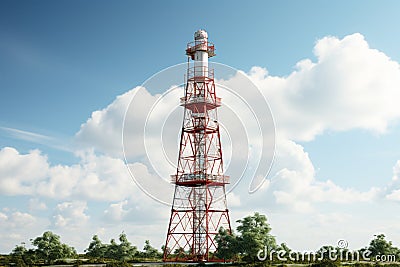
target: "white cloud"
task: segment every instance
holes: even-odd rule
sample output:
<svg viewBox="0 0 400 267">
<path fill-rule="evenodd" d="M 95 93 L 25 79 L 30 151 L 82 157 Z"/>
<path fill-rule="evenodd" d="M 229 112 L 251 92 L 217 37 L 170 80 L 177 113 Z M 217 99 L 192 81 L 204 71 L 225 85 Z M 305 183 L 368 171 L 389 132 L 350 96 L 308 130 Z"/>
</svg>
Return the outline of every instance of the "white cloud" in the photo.
<svg viewBox="0 0 400 267">
<path fill-rule="evenodd" d="M 32 215 L 28 213 L 20 211 L 11 211 L 9 210 L 4 213 L 0 212 L 1 231 L 0 232 L 0 251 L 7 253 L 11 252 L 12 248 L 18 245 L 22 242 L 28 243 L 29 238 L 31 234 L 35 234 L 40 227 L 44 224 L 43 220 Z"/>
<path fill-rule="evenodd" d="M 143 137 L 143 130 L 142 126 L 151 107 L 157 98 L 157 96 L 153 96 L 147 92 L 143 87 L 137 87 L 121 95 L 117 96 L 113 102 L 105 108 L 101 110 L 94 111 L 91 116 L 81 127 L 75 137 L 77 142 L 80 147 L 93 148 L 98 152 L 120 158 L 122 158 L 122 147 L 123 141 L 122 137 L 123 129 L 123 120 L 127 109 L 130 103 L 133 107 L 128 117 L 134 120 L 130 123 L 126 124 L 127 130 L 131 135 L 132 138 L 125 139 L 127 142 L 126 147 L 131 147 L 136 149 L 127 150 L 133 154 L 130 156 L 138 157 L 142 156 L 144 152 L 144 148 L 142 143 Z"/>
<path fill-rule="evenodd" d="M 399 177 L 400 173 L 400 160 L 398 160 L 394 166 L 392 170 L 393 170 L 393 173 L 392 180 L 391 184 L 387 186 L 386 191 L 386 199 L 393 201 L 400 201 L 400 181 Z"/>
<path fill-rule="evenodd" d="M 4 127 L 0 127 L 0 130 L 6 131 L 7 132 L 12 136 L 16 138 L 37 143 L 45 143 L 52 139 L 51 137 L 36 133 L 22 130 L 13 128 Z"/>
<path fill-rule="evenodd" d="M 29 200 L 28 206 L 30 211 L 41 210 L 47 210 L 47 206 L 45 202 L 43 202 L 36 198 L 33 198 Z"/>
<path fill-rule="evenodd" d="M 86 202 L 80 201 L 74 201 L 70 202 L 64 202 L 57 205 L 55 212 L 55 214 L 52 219 L 53 219 L 52 224 L 57 228 L 62 228 L 75 229 L 83 227 L 89 220 L 89 216 L 84 212 L 88 209 Z"/>
<path fill-rule="evenodd" d="M 6 147 L 0 150 L 0 193 L 7 195 L 12 195 L 31 194 L 35 191 L 34 187 L 38 181 L 45 178 L 48 170 L 47 157 L 42 155 L 38 150 L 30 151 L 28 154 L 22 155 L 14 148 Z"/>
<path fill-rule="evenodd" d="M 132 195 L 135 189 L 134 184 L 130 176 L 127 168 L 125 164 L 122 160 L 103 155 L 97 156 L 92 153 L 85 153 L 80 155 L 81 159 L 81 163 L 70 165 L 61 165 L 51 166 L 48 162 L 46 157 L 36 150 L 25 154 L 21 154 L 13 148 L 3 148 L 0 152 L 0 191 L 6 195 L 27 195 L 42 196 L 57 199 L 75 198 L 82 199 L 90 199 L 102 201 L 111 201 L 120 200 Z"/>
<path fill-rule="evenodd" d="M 36 219 L 31 215 L 27 213 L 19 212 L 14 212 L 9 216 L 8 220 L 12 227 L 17 228 L 22 227 L 26 227 L 34 223 Z"/>
<path fill-rule="evenodd" d="M 81 166 L 77 164 L 69 166 L 58 165 L 51 167 L 49 165 L 49 170 L 47 174 L 47 178 L 40 181 L 37 185 L 37 191 L 39 195 L 48 197 L 57 198 L 65 198 L 69 196 L 75 192 L 74 187 L 78 184 L 82 174 Z"/>
<path fill-rule="evenodd" d="M 290 139 L 306 141 L 311 140 L 326 130 L 344 131 L 358 128 L 370 130 L 379 133 L 385 132 L 388 126 L 400 117 L 400 108 L 397 101 L 400 96 L 400 66 L 383 53 L 375 49 L 371 49 L 361 34 L 356 33 L 341 39 L 334 37 L 324 37 L 316 43 L 314 50 L 317 59 L 315 63 L 308 59 L 303 60 L 297 64 L 297 69 L 287 77 L 278 77 L 268 76 L 266 70 L 257 67 L 250 70 L 250 76 L 256 84 L 260 87 L 267 97 L 276 120 L 278 134 Z"/>
<path fill-rule="evenodd" d="M 240 207 L 241 205 L 241 203 L 240 196 L 231 191 L 231 192 L 228 193 L 226 197 L 227 201 L 228 204 L 229 202 L 229 207 Z"/>
<path fill-rule="evenodd" d="M 396 189 L 398 190 L 394 190 L 389 193 L 386 197 L 387 199 L 395 201 L 400 201 L 400 189 Z"/>
<path fill-rule="evenodd" d="M 74 151 L 71 147 L 70 142 L 69 140 L 61 138 L 56 138 L 38 133 L 33 132 L 14 128 L 4 127 L 0 127 L 0 132 L 3 132 L 10 137 L 14 139 L 27 141 L 36 144 L 40 144 L 59 150 L 70 152 Z"/>
<path fill-rule="evenodd" d="M 162 226 L 165 222 L 165 219 L 169 216 L 170 210 L 166 205 L 156 202 L 152 199 L 143 195 L 145 194 L 141 192 L 142 197 L 140 201 L 138 201 L 137 196 L 114 203 L 112 203 L 104 210 L 103 214 L 103 218 L 106 223 L 113 224 L 122 222 L 126 222 L 133 223 L 137 225 L 146 224 L 151 220 L 155 225 L 161 222 Z"/>
<path fill-rule="evenodd" d="M 108 209 L 104 211 L 104 215 L 108 220 L 117 221 L 122 221 L 127 214 L 128 214 L 130 210 L 129 208 L 125 208 L 129 202 L 126 200 L 123 201 L 118 203 L 111 204 Z"/>
<path fill-rule="evenodd" d="M 262 189 L 263 194 L 270 192 L 275 198 L 276 203 L 285 205 L 300 211 L 312 211 L 314 204 L 319 202 L 348 203 L 355 201 L 371 201 L 384 194 L 384 188 L 372 188 L 368 191 L 362 192 L 354 188 L 344 188 L 329 180 L 322 181 L 316 180 L 314 167 L 307 154 L 295 141 L 308 141 L 327 130 L 340 131 L 346 131 L 354 129 L 366 129 L 376 133 L 384 133 L 390 125 L 400 118 L 400 107 L 397 102 L 400 96 L 400 65 L 379 51 L 370 48 L 361 34 L 353 34 L 341 39 L 334 37 L 326 37 L 318 41 L 315 46 L 314 51 L 318 62 L 313 62 L 309 59 L 301 60 L 296 66 L 296 70 L 286 77 L 277 77 L 269 76 L 267 70 L 259 67 L 252 68 L 249 74 L 250 78 L 258 85 L 269 101 L 276 123 L 278 139 L 276 149 L 276 158 L 271 174 L 275 177 L 268 187 L 268 191 Z M 397 191 L 393 192 L 388 198 L 397 198 Z M 397 177 L 397 171 L 393 177 Z"/>
<path fill-rule="evenodd" d="M 393 168 L 393 175 L 392 179 L 393 181 L 397 181 L 399 180 L 400 172 L 400 160 L 398 160 Z"/>
<path fill-rule="evenodd" d="M 265 186 L 253 195 L 246 195 L 240 185 L 234 192 L 239 194 L 242 200 L 248 204 L 243 208 L 248 208 L 248 206 L 263 208 L 266 203 L 272 210 L 287 209 L 298 212 L 305 213 L 315 212 L 318 203 L 332 203 L 345 205 L 351 203 L 370 202 L 377 199 L 380 195 L 382 189 L 374 188 L 364 192 L 353 188 L 344 188 L 336 184 L 330 180 L 321 181 L 316 179 L 314 167 L 307 153 L 302 146 L 290 140 L 277 138 L 275 160 L 271 173 L 274 174 Z"/>
<path fill-rule="evenodd" d="M 6 214 L 0 212 L 0 221 L 4 221 L 3 222 L 7 220 L 8 218 Z"/>
<path fill-rule="evenodd" d="M 76 193 L 81 198 L 87 198 L 96 200 L 111 201 L 123 199 L 135 193 L 134 183 L 129 175 L 128 170 L 125 164 L 122 160 L 106 156 L 98 156 L 90 154 L 83 158 L 81 165 L 82 176 L 78 183 L 75 185 Z"/>
</svg>

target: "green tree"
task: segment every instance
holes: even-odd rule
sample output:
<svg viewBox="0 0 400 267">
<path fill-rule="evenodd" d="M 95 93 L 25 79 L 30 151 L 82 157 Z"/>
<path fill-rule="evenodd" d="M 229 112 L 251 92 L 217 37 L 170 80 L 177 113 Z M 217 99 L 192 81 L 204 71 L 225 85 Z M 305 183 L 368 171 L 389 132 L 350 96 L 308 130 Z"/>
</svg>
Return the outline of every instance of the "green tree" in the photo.
<svg viewBox="0 0 400 267">
<path fill-rule="evenodd" d="M 221 259 L 224 259 L 224 261 L 229 260 L 234 260 L 239 252 L 239 246 L 237 238 L 232 232 L 232 234 L 227 230 L 225 228 L 221 227 L 216 237 L 215 238 L 217 245 L 218 248 L 216 252 L 216 256 Z"/>
<path fill-rule="evenodd" d="M 118 256 L 120 260 L 125 261 L 133 259 L 137 251 L 137 249 L 136 247 L 131 245 L 131 244 L 128 240 L 125 233 L 121 233 L 119 237 L 120 245 L 119 243 L 118 250 Z"/>
<path fill-rule="evenodd" d="M 155 248 L 150 245 L 150 241 L 146 239 L 145 244 L 143 249 L 144 253 L 143 253 L 146 258 L 156 258 L 161 257 L 161 253 Z"/>
<path fill-rule="evenodd" d="M 248 216 L 242 219 L 237 221 L 240 225 L 236 228 L 240 235 L 237 237 L 240 253 L 245 261 L 256 261 L 258 252 L 267 248 L 267 250 L 276 249 L 277 247 L 275 237 L 270 234 L 271 229 L 269 224 L 267 223 L 267 219 L 265 215 L 262 215 L 257 212 L 255 212 L 253 216 Z"/>
<path fill-rule="evenodd" d="M 73 257 L 75 257 L 77 253 L 73 247 L 69 247 L 68 245 L 61 243 L 60 236 L 55 234 L 50 231 L 45 231 L 42 236 L 36 238 L 32 241 L 32 245 L 38 247 L 34 251 L 38 259 L 44 260 L 47 263 L 51 263 L 58 259 Z"/>
<path fill-rule="evenodd" d="M 86 249 L 85 250 L 87 256 L 95 258 L 103 258 L 105 257 L 105 253 L 107 249 L 107 245 L 103 244 L 102 242 L 97 235 L 92 236 L 92 240 L 89 244 L 88 248 Z"/>
<path fill-rule="evenodd" d="M 260 251 L 277 249 L 276 242 L 274 236 L 270 235 L 271 228 L 267 222 L 267 217 L 256 212 L 252 216 L 248 216 L 240 220 L 236 221 L 240 224 L 237 228 L 238 234 L 235 237 L 234 233 L 230 233 L 224 229 L 220 229 L 215 239 L 218 247 L 217 252 L 217 256 L 222 259 L 236 259 L 236 258 L 254 262 L 258 260 L 257 256 Z"/>
<path fill-rule="evenodd" d="M 37 255 L 34 249 L 30 249 L 25 252 L 24 253 L 23 260 L 24 258 L 25 263 L 29 265 L 33 265 L 36 261 L 37 263 Z"/>
<path fill-rule="evenodd" d="M 370 242 L 368 249 L 371 253 L 371 257 L 375 258 L 378 255 L 396 255 L 397 259 L 400 255 L 400 250 L 396 247 L 394 247 L 391 241 L 386 241 L 385 236 L 384 234 L 377 234 L 379 235 L 374 235 L 375 238 Z"/>
<path fill-rule="evenodd" d="M 23 256 L 27 251 L 25 247 L 26 246 L 18 245 L 12 250 L 12 251 L 10 255 L 15 256 Z"/>
<path fill-rule="evenodd" d="M 115 240 L 116 239 L 112 239 L 111 238 L 109 246 L 108 244 L 105 253 L 105 257 L 111 259 L 118 259 L 118 245 Z"/>
<path fill-rule="evenodd" d="M 27 266 L 24 258 L 27 251 L 28 250 L 24 247 L 26 246 L 18 245 L 12 250 L 12 251 L 10 254 L 12 261 L 15 265 L 17 267 L 23 267 Z M 0 264 L 1 266 L 1 262 Z"/>
<path fill-rule="evenodd" d="M 131 245 L 131 244 L 128 240 L 125 233 L 121 233 L 119 237 L 120 244 L 119 244 L 114 240 L 116 239 L 111 239 L 110 244 L 106 246 L 106 248 L 104 254 L 105 257 L 110 259 L 114 259 L 122 261 L 127 261 L 133 259 L 137 252 L 137 248 L 136 247 Z"/>
<path fill-rule="evenodd" d="M 174 255 L 179 256 L 177 257 L 184 255 L 185 253 L 185 251 L 183 247 L 179 247 L 174 250 Z"/>
</svg>

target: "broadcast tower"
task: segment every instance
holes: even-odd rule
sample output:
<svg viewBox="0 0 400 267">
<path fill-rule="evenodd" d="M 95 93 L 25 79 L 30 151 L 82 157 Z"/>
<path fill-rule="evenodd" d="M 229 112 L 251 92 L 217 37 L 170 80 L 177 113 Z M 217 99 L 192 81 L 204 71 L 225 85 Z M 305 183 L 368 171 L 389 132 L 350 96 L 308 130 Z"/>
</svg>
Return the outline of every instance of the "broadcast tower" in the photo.
<svg viewBox="0 0 400 267">
<path fill-rule="evenodd" d="M 178 161 L 176 173 L 171 175 L 172 181 L 175 185 L 174 195 L 163 258 L 164 261 L 204 262 L 223 261 L 215 256 L 217 248 L 215 237 L 221 226 L 231 233 L 231 228 L 225 193 L 225 185 L 229 183 L 229 176 L 224 175 L 222 154 L 220 138 L 220 129 L 217 117 L 217 110 L 221 105 L 221 98 L 216 96 L 216 89 L 214 81 L 214 70 L 208 67 L 208 58 L 215 56 L 213 43 L 208 41 L 208 33 L 204 30 L 197 30 L 194 35 L 194 42 L 190 42 L 187 46 L 186 53 L 188 57 L 188 66 L 185 81 L 184 96 L 180 100 L 180 105 L 184 107 L 184 115 L 181 133 Z"/>
</svg>

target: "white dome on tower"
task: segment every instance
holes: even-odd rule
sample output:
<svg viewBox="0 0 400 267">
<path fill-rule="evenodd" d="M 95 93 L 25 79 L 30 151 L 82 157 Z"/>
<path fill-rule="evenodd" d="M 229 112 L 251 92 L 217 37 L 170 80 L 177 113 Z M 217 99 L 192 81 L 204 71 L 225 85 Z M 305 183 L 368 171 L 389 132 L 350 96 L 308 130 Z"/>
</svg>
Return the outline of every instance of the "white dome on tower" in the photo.
<svg viewBox="0 0 400 267">
<path fill-rule="evenodd" d="M 208 34 L 205 30 L 201 29 L 197 30 L 194 34 L 195 41 L 196 40 L 202 39 L 206 39 L 208 38 Z"/>
</svg>

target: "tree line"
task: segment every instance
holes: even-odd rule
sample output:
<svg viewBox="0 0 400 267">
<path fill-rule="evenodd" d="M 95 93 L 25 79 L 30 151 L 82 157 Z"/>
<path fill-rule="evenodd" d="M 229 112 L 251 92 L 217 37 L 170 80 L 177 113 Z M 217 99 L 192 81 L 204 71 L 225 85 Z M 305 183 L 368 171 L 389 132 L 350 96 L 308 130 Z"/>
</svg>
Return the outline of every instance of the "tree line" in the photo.
<svg viewBox="0 0 400 267">
<path fill-rule="evenodd" d="M 155 248 L 151 246 L 150 241 L 146 240 L 142 251 L 138 250 L 136 246 L 132 245 L 124 232 L 119 235 L 118 241 L 112 238 L 108 244 L 101 241 L 97 235 L 93 236 L 91 241 L 86 249 L 84 254 L 79 255 L 73 247 L 61 242 L 60 236 L 50 231 L 45 231 L 42 236 L 37 237 L 30 242 L 34 248 L 26 249 L 25 245 L 16 245 L 6 260 L 16 263 L 20 266 L 30 265 L 45 264 L 63 263 L 73 260 L 85 259 L 85 262 L 91 263 L 122 262 L 127 262 L 137 260 L 160 260 L 163 254 Z M 0 266 L 2 266 L 1 261 Z"/>
<path fill-rule="evenodd" d="M 363 258 L 359 259 L 344 257 L 350 255 L 367 255 L 370 262 L 377 262 L 383 256 L 387 257 L 386 262 L 394 263 L 400 261 L 400 249 L 394 246 L 391 241 L 387 241 L 384 234 L 375 235 L 368 245 L 356 251 L 349 251 L 346 246 L 337 247 L 325 246 L 314 252 L 313 256 L 318 255 L 318 258 L 311 258 L 298 257 L 302 253 L 291 250 L 285 243 L 277 244 L 275 237 L 271 235 L 271 229 L 266 216 L 257 212 L 237 221 L 238 225 L 235 232 L 230 233 L 227 229 L 221 228 L 215 238 L 218 248 L 214 256 L 225 261 L 241 263 L 250 263 L 263 262 L 268 264 L 273 263 L 310 263 L 327 262 L 354 261 L 361 262 Z M 144 248 L 140 250 L 130 242 L 124 232 L 120 234 L 118 240 L 111 239 L 109 243 L 103 243 L 97 235 L 93 236 L 84 254 L 79 255 L 74 248 L 61 242 L 60 236 L 50 231 L 45 231 L 43 235 L 30 240 L 33 248 L 26 249 L 25 245 L 17 245 L 3 261 L 13 262 L 19 266 L 42 264 L 64 263 L 69 259 L 84 260 L 88 263 L 97 263 L 118 262 L 123 263 L 139 261 L 161 261 L 164 250 L 169 248 L 162 247 L 160 251 L 151 245 L 149 240 L 145 241 Z M 190 252 L 178 247 L 170 257 L 181 256 Z M 0 259 L 0 267 L 3 264 Z"/>
<path fill-rule="evenodd" d="M 267 221 L 267 217 L 256 212 L 253 216 L 248 216 L 238 221 L 237 234 L 233 233 L 229 233 L 226 229 L 221 228 L 218 235 L 216 237 L 216 241 L 218 245 L 217 256 L 223 259 L 229 259 L 238 262 L 255 262 L 264 261 L 268 263 L 307 263 L 324 262 L 328 261 L 333 262 L 355 262 L 386 263 L 384 264 L 400 262 L 400 249 L 394 246 L 391 241 L 387 241 L 384 234 L 378 234 L 370 241 L 369 245 L 357 250 L 352 251 L 347 248 L 347 243 L 344 239 L 345 244 L 338 244 L 336 247 L 332 246 L 323 246 L 317 251 L 307 253 L 294 251 L 288 247 L 286 243 L 277 244 L 275 237 L 270 234 L 271 228 Z"/>
</svg>

